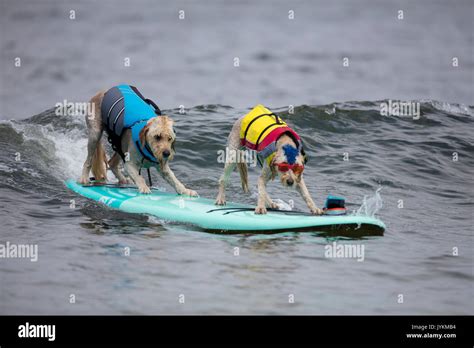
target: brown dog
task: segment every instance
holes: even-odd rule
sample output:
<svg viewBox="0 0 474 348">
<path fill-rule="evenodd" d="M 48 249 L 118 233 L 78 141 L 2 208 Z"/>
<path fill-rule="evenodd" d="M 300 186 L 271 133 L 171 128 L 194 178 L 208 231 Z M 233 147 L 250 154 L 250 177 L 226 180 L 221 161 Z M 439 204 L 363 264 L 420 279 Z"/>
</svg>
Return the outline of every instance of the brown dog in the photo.
<svg viewBox="0 0 474 348">
<path fill-rule="evenodd" d="M 152 193 L 140 173 L 141 168 L 155 167 L 162 177 L 175 189 L 178 194 L 197 196 L 196 192 L 185 187 L 176 177 L 169 166 L 169 161 L 173 159 L 175 153 L 174 144 L 176 136 L 173 127 L 173 121 L 170 117 L 162 115 L 157 106 L 148 99 L 144 99 L 135 87 L 126 85 L 120 85 L 109 90 L 100 92 L 91 99 L 93 113 L 85 116 L 88 130 L 88 153 L 79 182 L 85 184 L 89 182 L 89 174 L 91 170 L 96 180 L 107 180 L 107 167 L 112 171 L 122 185 L 129 182 L 119 168 L 120 162 L 123 158 L 125 170 L 138 188 L 140 193 Z M 101 139 L 104 129 L 107 133 L 115 151 L 108 163 Z M 151 108 L 152 103 L 155 109 Z"/>
</svg>

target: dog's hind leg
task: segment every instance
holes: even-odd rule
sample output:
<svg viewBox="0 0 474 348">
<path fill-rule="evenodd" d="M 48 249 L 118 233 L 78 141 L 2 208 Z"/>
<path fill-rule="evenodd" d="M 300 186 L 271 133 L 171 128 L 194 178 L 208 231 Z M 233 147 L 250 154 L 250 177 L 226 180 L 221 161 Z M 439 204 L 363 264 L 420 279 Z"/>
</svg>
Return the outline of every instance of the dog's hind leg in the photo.
<svg viewBox="0 0 474 348">
<path fill-rule="evenodd" d="M 89 133 L 87 149 L 87 157 L 84 163 L 80 183 L 85 184 L 89 182 L 89 174 L 92 168 L 92 170 L 96 180 L 102 180 L 106 179 L 107 162 L 106 158 L 105 151 L 101 142 L 102 129 L 89 128 Z"/>
<path fill-rule="evenodd" d="M 218 205 L 224 205 L 226 204 L 225 193 L 225 187 L 229 179 L 231 174 L 235 168 L 236 164 L 235 162 L 226 162 L 225 164 L 224 171 L 219 180 L 219 191 L 215 204 Z"/>
<path fill-rule="evenodd" d="M 92 113 L 86 113 L 86 123 L 88 130 L 88 134 L 87 157 L 84 163 L 81 177 L 79 181 L 81 184 L 85 184 L 89 182 L 89 174 L 93 164 L 94 160 L 96 160 L 96 164 L 99 165 L 98 160 L 103 160 L 105 157 L 105 152 L 103 152 L 102 144 L 99 144 L 102 135 L 103 129 L 100 110 L 100 106 L 104 93 L 105 92 L 99 92 L 98 94 L 91 98 L 90 102 L 93 106 Z M 106 166 L 103 162 L 103 166 L 96 166 L 96 171 L 106 179 Z"/>
<path fill-rule="evenodd" d="M 248 171 L 247 164 L 244 162 L 240 162 L 236 164 L 239 172 L 242 186 L 243 191 L 246 193 L 250 192 L 249 191 L 248 182 Z"/>
<path fill-rule="evenodd" d="M 120 155 L 116 152 L 115 152 L 108 162 L 109 167 L 110 169 L 118 180 L 119 180 L 119 184 L 125 184 L 129 183 L 124 174 L 120 171 L 119 166 L 121 159 Z"/>
<path fill-rule="evenodd" d="M 92 158 L 92 165 L 91 170 L 94 176 L 95 180 L 107 180 L 107 170 L 108 166 L 107 163 L 107 159 L 104 147 L 100 138 L 100 136 L 96 146 L 96 149 Z"/>
<path fill-rule="evenodd" d="M 236 157 L 240 147 L 240 138 L 239 138 L 241 123 L 242 118 L 235 122 L 229 135 L 228 139 L 227 150 L 231 155 L 234 154 L 234 160 L 231 158 L 226 158 L 225 162 L 224 171 L 219 180 L 219 190 L 218 195 L 215 202 L 216 205 L 226 205 L 225 192 L 225 187 L 236 165 Z M 239 171 L 241 170 L 239 167 Z"/>
<path fill-rule="evenodd" d="M 87 157 L 85 161 L 83 166 L 82 175 L 80 181 L 81 184 L 85 184 L 89 182 L 89 175 L 92 165 L 93 158 L 96 152 L 96 149 L 100 140 L 102 132 L 90 129 L 89 134 L 87 149 Z"/>
</svg>

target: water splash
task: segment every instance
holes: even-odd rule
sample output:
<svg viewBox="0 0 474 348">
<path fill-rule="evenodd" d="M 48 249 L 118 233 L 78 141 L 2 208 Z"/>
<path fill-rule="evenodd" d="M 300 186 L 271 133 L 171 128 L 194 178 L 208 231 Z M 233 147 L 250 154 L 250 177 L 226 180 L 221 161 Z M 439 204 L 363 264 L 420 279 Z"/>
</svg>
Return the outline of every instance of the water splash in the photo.
<svg viewBox="0 0 474 348">
<path fill-rule="evenodd" d="M 292 211 L 293 209 L 294 204 L 291 199 L 288 203 L 280 199 L 273 199 L 273 201 L 276 205 L 277 204 L 279 210 Z"/>
<path fill-rule="evenodd" d="M 383 207 L 383 201 L 381 197 L 380 192 L 382 188 L 378 188 L 373 196 L 369 197 L 365 194 L 364 196 L 362 204 L 359 208 L 355 213 L 356 216 L 365 216 L 374 217 L 377 212 Z"/>
<path fill-rule="evenodd" d="M 15 122 L 10 124 L 14 130 L 21 135 L 25 141 L 30 142 L 29 146 L 34 146 L 35 142 L 39 143 L 47 149 L 47 158 L 42 158 L 41 160 L 48 163 L 51 161 L 55 164 L 57 171 L 61 178 L 79 177 L 81 172 L 82 162 L 86 157 L 87 153 L 87 135 L 83 129 L 65 127 L 57 129 L 50 124 L 38 126 L 37 124 L 31 124 L 24 122 Z M 65 122 L 78 122 L 72 117 L 68 116 L 61 119 Z"/>
</svg>

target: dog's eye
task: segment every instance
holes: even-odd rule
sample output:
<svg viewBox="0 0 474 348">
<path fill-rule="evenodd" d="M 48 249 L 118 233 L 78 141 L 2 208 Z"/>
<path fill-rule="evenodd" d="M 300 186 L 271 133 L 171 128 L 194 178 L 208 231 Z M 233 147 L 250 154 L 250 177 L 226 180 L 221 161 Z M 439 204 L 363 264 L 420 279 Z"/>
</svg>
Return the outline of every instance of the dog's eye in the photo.
<svg viewBox="0 0 474 348">
<path fill-rule="evenodd" d="M 168 141 L 169 139 L 170 143 L 172 141 L 172 137 L 169 137 Z"/>
<path fill-rule="evenodd" d="M 155 138 L 155 139 L 159 141 L 160 139 L 161 141 L 161 136 L 160 135 L 156 135 Z"/>
</svg>

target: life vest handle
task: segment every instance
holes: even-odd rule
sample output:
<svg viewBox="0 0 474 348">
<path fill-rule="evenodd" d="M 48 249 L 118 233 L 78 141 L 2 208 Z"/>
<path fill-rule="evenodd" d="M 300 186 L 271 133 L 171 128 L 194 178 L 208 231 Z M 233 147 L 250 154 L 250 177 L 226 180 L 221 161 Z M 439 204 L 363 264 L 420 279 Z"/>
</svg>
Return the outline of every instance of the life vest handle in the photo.
<svg viewBox="0 0 474 348">
<path fill-rule="evenodd" d="M 155 113 L 159 116 L 162 114 L 160 109 L 159 108 L 151 99 L 145 98 L 144 97 L 138 90 L 135 86 L 130 86 L 130 87 L 137 95 L 139 97 L 143 100 L 148 104 L 152 106 L 155 110 Z"/>
<path fill-rule="evenodd" d="M 255 117 L 250 121 L 245 130 L 243 139 L 245 139 L 247 138 L 247 134 L 252 124 L 258 119 L 264 116 L 274 116 L 276 120 L 276 124 L 282 124 L 279 117 L 276 114 L 272 113 L 265 113 L 267 114 L 262 114 Z"/>
<path fill-rule="evenodd" d="M 147 98 L 143 100 L 145 101 L 145 102 L 150 105 L 155 109 L 155 113 L 159 116 L 163 115 L 162 114 L 161 110 L 159 108 L 156 103 L 154 103 L 151 99 Z"/>
</svg>

